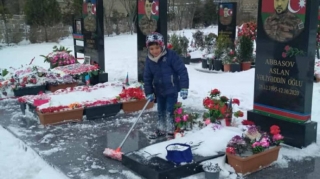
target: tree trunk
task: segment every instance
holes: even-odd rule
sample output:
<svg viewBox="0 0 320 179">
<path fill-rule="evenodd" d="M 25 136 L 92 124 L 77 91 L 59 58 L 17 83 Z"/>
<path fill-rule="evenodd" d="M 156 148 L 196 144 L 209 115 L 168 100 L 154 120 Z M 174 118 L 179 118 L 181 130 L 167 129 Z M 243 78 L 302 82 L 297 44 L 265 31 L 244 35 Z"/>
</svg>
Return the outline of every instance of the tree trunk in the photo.
<svg viewBox="0 0 320 179">
<path fill-rule="evenodd" d="M 4 14 L 3 18 L 5 30 L 5 40 L 8 46 L 9 46 L 10 42 L 9 41 L 9 34 L 7 24 L 7 20 Z"/>
<path fill-rule="evenodd" d="M 47 26 L 44 26 L 45 36 L 45 42 L 48 42 L 48 37 L 47 30 Z"/>
</svg>

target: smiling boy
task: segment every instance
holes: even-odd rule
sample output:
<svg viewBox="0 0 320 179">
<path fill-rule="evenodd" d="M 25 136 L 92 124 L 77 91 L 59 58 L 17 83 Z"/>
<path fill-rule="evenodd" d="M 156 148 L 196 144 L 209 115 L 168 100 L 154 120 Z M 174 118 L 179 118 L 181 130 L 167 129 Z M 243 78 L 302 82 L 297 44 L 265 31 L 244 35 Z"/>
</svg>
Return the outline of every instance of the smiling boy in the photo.
<svg viewBox="0 0 320 179">
<path fill-rule="evenodd" d="M 150 139 L 154 139 L 163 136 L 167 133 L 168 137 L 172 137 L 175 129 L 174 122 L 174 105 L 177 103 L 179 91 L 182 99 L 186 99 L 188 95 L 189 79 L 187 69 L 184 64 L 180 57 L 173 51 L 165 48 L 165 46 L 162 35 L 156 32 L 147 36 L 146 43 L 148 50 L 148 56 L 146 59 L 144 73 L 144 85 L 145 93 L 148 99 L 153 100 L 155 95 L 157 99 L 157 110 L 158 112 L 157 129 L 154 133 L 149 136 Z"/>
</svg>

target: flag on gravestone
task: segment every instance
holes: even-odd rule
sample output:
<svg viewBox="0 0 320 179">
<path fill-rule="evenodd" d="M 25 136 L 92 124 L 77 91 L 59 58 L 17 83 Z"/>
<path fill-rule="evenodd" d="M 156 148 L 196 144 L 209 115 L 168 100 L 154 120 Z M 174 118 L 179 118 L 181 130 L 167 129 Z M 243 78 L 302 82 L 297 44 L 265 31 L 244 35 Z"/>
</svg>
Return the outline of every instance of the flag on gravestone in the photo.
<svg viewBox="0 0 320 179">
<path fill-rule="evenodd" d="M 152 4 L 151 13 L 151 17 L 155 19 L 156 20 L 158 20 L 159 16 L 159 0 L 153 0 Z M 146 14 L 145 9 L 145 1 L 147 0 L 139 0 L 138 3 L 138 19 L 140 20 L 143 16 L 144 15 Z"/>
<path fill-rule="evenodd" d="M 91 11 L 92 14 L 95 15 L 96 15 L 96 1 L 94 0 L 92 0 L 91 3 L 91 7 L 89 7 Z M 88 3 L 89 3 L 91 2 L 84 2 L 83 5 L 83 14 L 87 15 L 88 13 Z"/>
<path fill-rule="evenodd" d="M 224 17 L 232 16 L 233 12 L 233 4 L 224 3 L 226 4 L 221 4 L 219 10 L 219 16 Z"/>
<path fill-rule="evenodd" d="M 277 4 L 276 0 L 262 0 L 262 6 L 261 13 L 263 22 L 265 22 L 266 18 L 276 12 L 275 9 L 279 7 L 280 8 L 282 4 L 285 5 L 289 12 L 293 13 L 294 14 L 302 20 L 302 22 L 305 22 L 306 4 L 306 0 L 282 0 L 280 4 Z"/>
</svg>

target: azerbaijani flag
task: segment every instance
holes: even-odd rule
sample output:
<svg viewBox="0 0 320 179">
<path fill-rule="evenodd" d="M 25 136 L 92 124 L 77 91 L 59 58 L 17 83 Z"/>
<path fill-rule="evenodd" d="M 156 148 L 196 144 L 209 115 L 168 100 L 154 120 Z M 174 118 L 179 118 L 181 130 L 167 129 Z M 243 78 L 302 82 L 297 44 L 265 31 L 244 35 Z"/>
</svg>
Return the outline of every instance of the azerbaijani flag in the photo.
<svg viewBox="0 0 320 179">
<path fill-rule="evenodd" d="M 305 20 L 306 4 L 306 0 L 288 0 L 288 7 L 287 7 L 290 12 L 293 13 L 303 21 L 301 22 L 305 22 Z M 274 4 L 274 0 L 262 0 L 262 5 L 261 9 L 262 17 L 263 23 L 267 17 L 275 13 Z"/>
<path fill-rule="evenodd" d="M 157 20 L 158 20 L 159 16 L 159 0 L 153 0 L 152 7 L 151 15 L 152 17 L 153 18 Z M 138 19 L 141 19 L 144 14 L 145 16 L 145 0 L 139 0 L 138 3 Z"/>
<path fill-rule="evenodd" d="M 128 74 L 127 72 L 126 81 L 125 79 L 125 83 L 128 87 L 130 84 L 129 83 L 129 79 Z"/>
<path fill-rule="evenodd" d="M 92 4 L 92 6 L 91 13 L 92 11 L 95 16 L 96 14 L 96 4 L 95 0 L 92 0 L 91 2 Z M 87 7 L 87 3 L 83 3 L 83 14 L 88 14 Z"/>
<path fill-rule="evenodd" d="M 220 3 L 219 12 L 219 16 L 222 16 L 223 18 L 224 14 L 224 8 L 227 8 L 228 10 L 228 14 L 231 16 L 233 12 L 233 4 L 225 3 Z"/>
</svg>

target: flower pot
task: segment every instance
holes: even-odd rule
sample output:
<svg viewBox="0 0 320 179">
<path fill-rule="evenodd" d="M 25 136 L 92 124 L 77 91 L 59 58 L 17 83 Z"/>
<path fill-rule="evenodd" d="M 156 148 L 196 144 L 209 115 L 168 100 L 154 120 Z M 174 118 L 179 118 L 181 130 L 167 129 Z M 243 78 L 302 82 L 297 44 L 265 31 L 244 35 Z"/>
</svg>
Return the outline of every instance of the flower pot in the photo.
<svg viewBox="0 0 320 179">
<path fill-rule="evenodd" d="M 212 171 L 206 170 L 203 166 L 203 170 L 205 174 L 205 179 L 219 179 L 220 175 L 220 171 Z"/>
<path fill-rule="evenodd" d="M 242 71 L 245 71 L 251 69 L 251 62 L 243 62 L 242 61 L 241 66 Z"/>
<path fill-rule="evenodd" d="M 240 72 L 241 71 L 241 67 L 240 64 L 230 64 L 230 72 Z"/>
<path fill-rule="evenodd" d="M 74 82 L 76 83 L 59 84 L 48 84 L 48 90 L 52 92 L 54 92 L 60 89 L 65 89 L 69 87 L 73 87 L 77 86 L 78 83 Z"/>
<path fill-rule="evenodd" d="M 212 59 L 208 59 L 210 60 L 207 62 L 209 62 L 208 65 L 208 69 L 210 70 L 214 70 L 214 63 Z"/>
<path fill-rule="evenodd" d="M 220 60 L 213 60 L 214 70 L 218 71 L 222 70 L 223 66 L 222 65 L 222 61 Z"/>
<path fill-rule="evenodd" d="M 42 113 L 38 111 L 37 112 L 38 115 L 40 120 L 40 123 L 44 125 L 57 124 L 65 123 L 70 122 L 78 122 L 82 121 L 83 113 L 84 108 L 80 108 L 72 110 L 50 113 Z"/>
<path fill-rule="evenodd" d="M 108 82 L 108 73 L 100 73 L 99 76 L 99 83 L 103 83 Z"/>
<path fill-rule="evenodd" d="M 224 66 L 224 72 L 229 72 L 230 70 L 230 64 L 224 64 L 223 68 Z"/>
<path fill-rule="evenodd" d="M 138 111 L 142 110 L 147 101 L 146 99 L 142 100 L 133 101 L 123 102 L 122 105 L 122 109 L 125 113 L 129 113 Z M 152 102 L 150 102 L 146 108 L 147 109 L 149 109 L 153 107 L 154 103 Z"/>
<path fill-rule="evenodd" d="M 316 82 L 320 82 L 320 75 L 319 74 L 315 74 L 315 80 Z"/>
<path fill-rule="evenodd" d="M 267 150 L 257 154 L 255 154 L 245 158 L 240 157 L 232 154 L 226 153 L 228 162 L 229 166 L 230 165 L 234 168 L 237 173 L 245 174 L 254 172 L 269 166 L 271 163 L 277 160 L 280 148 L 280 146 L 276 146 L 276 147 L 268 149 Z"/>
<path fill-rule="evenodd" d="M 191 56 L 188 56 L 184 59 L 186 60 L 185 63 L 186 64 L 190 64 L 191 58 Z"/>
<path fill-rule="evenodd" d="M 89 120 L 93 120 L 99 118 L 114 116 L 114 115 L 118 114 L 121 109 L 121 103 L 116 103 L 118 104 L 111 104 L 98 106 L 94 106 L 85 108 L 84 113 L 86 115 L 86 119 Z"/>
<path fill-rule="evenodd" d="M 206 69 L 209 68 L 207 59 L 202 59 L 202 68 Z"/>
<path fill-rule="evenodd" d="M 180 56 L 180 57 L 184 63 L 185 64 L 190 64 L 190 57 L 188 57 Z"/>
<path fill-rule="evenodd" d="M 185 130 L 187 131 L 191 131 L 193 127 L 192 124 L 191 120 L 190 122 L 189 120 L 187 123 L 186 121 Z"/>
<path fill-rule="evenodd" d="M 13 90 L 14 94 L 15 97 L 19 97 L 27 95 L 36 95 L 40 93 L 38 92 L 45 92 L 46 85 L 42 85 L 38 86 L 33 86 L 27 87 L 16 89 Z"/>
</svg>

